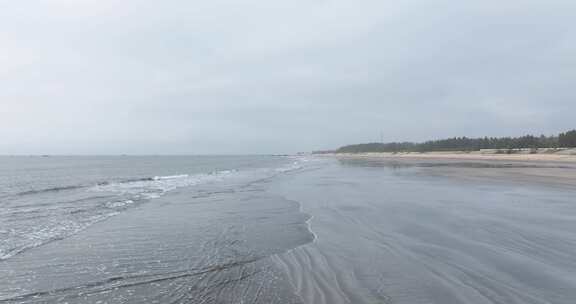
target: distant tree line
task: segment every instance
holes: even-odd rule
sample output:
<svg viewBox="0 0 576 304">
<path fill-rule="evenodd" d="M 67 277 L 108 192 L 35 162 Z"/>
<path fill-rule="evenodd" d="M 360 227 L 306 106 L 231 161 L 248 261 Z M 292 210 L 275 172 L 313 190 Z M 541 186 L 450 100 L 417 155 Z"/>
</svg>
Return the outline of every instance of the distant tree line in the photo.
<svg viewBox="0 0 576 304">
<path fill-rule="evenodd" d="M 572 130 L 564 133 L 559 134 L 558 138 L 559 146 L 564 147 L 576 147 L 576 130 Z"/>
<path fill-rule="evenodd" d="M 494 149 L 504 151 L 508 151 L 516 149 L 560 148 L 565 148 L 576 147 L 576 130 L 572 130 L 555 136 L 547 136 L 543 135 L 539 136 L 527 135 L 519 137 L 487 137 L 479 138 L 457 137 L 445 139 L 427 141 L 422 143 L 404 142 L 380 143 L 371 143 L 350 145 L 339 148 L 336 152 L 341 153 L 389 152 L 420 152 L 443 151 L 477 151 L 483 149 Z"/>
</svg>

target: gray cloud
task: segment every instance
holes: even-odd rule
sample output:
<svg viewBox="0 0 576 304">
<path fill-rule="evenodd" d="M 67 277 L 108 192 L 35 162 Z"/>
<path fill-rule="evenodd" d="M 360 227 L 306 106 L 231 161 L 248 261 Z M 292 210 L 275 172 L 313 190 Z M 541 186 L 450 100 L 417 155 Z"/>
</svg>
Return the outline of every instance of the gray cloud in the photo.
<svg viewBox="0 0 576 304">
<path fill-rule="evenodd" d="M 282 153 L 336 147 L 343 144 L 375 140 L 383 130 L 386 140 L 420 140 L 448 136 L 517 135 L 526 132 L 549 134 L 575 127 L 570 113 L 576 113 L 576 23 L 573 19 L 574 1 L 484 1 L 412 0 L 399 2 L 371 1 L 290 1 L 286 3 L 258 0 L 173 1 L 49 0 L 38 1 L 24 0 L 0 3 L 0 135 L 3 140 L 0 153 Z"/>
</svg>

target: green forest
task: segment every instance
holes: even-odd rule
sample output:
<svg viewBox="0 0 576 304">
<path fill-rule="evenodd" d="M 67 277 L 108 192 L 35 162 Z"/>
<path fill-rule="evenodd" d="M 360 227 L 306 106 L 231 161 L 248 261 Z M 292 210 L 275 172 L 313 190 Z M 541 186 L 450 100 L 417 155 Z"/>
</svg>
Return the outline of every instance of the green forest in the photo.
<svg viewBox="0 0 576 304">
<path fill-rule="evenodd" d="M 547 136 L 543 135 L 539 136 L 528 135 L 517 137 L 488 137 L 478 138 L 458 137 L 436 140 L 432 140 L 420 143 L 406 142 L 376 143 L 370 143 L 350 145 L 339 148 L 336 152 L 341 153 L 393 152 L 421 152 L 444 151 L 477 151 L 483 149 L 494 149 L 502 153 L 511 153 L 515 150 L 521 149 L 556 148 L 569 148 L 576 147 L 576 130 L 572 130 L 555 136 Z"/>
</svg>

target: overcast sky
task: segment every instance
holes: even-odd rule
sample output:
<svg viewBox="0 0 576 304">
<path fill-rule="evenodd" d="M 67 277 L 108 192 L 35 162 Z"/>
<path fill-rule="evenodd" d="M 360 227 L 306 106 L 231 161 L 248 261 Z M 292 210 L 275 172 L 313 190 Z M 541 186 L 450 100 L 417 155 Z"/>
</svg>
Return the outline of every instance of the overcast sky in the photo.
<svg viewBox="0 0 576 304">
<path fill-rule="evenodd" d="M 406 0 L 398 1 L 376 0 L 165 0 L 0 0 L 0 154 L 131 154 L 284 153 L 334 148 L 344 144 L 377 141 L 382 131 L 385 141 L 415 141 L 452 136 L 519 135 L 529 132 L 551 134 L 576 127 L 576 0 Z"/>
</svg>

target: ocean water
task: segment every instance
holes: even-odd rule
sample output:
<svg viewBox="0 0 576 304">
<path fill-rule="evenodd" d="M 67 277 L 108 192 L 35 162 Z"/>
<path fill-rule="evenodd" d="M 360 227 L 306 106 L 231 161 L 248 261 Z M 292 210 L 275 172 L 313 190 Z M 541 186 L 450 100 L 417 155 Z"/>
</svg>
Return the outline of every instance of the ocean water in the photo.
<svg viewBox="0 0 576 304">
<path fill-rule="evenodd" d="M 265 185 L 276 178 L 301 170 L 304 160 L 292 157 L 270 156 L 212 156 L 68 157 L 0 157 L 0 303 L 237 303 L 239 299 L 245 303 L 300 303 L 283 277 L 266 258 L 314 240 L 308 225 L 309 216 L 301 212 L 298 203 L 265 192 Z"/>
<path fill-rule="evenodd" d="M 0 303 L 221 303 L 337 304 L 341 303 L 470 304 L 570 304 L 576 302 L 576 169 L 573 164 L 500 162 L 410 161 L 394 162 L 304 157 L 260 156 L 227 156 L 95 157 L 0 157 Z"/>
<path fill-rule="evenodd" d="M 94 224 L 134 207 L 160 197 L 176 189 L 226 181 L 241 178 L 247 179 L 265 177 L 283 170 L 290 170 L 294 164 L 290 159 L 276 157 L 231 156 L 181 156 L 161 157 L 157 156 L 127 157 L 57 157 L 0 157 L 0 261 L 9 258 L 26 250 L 70 236 Z"/>
</svg>

